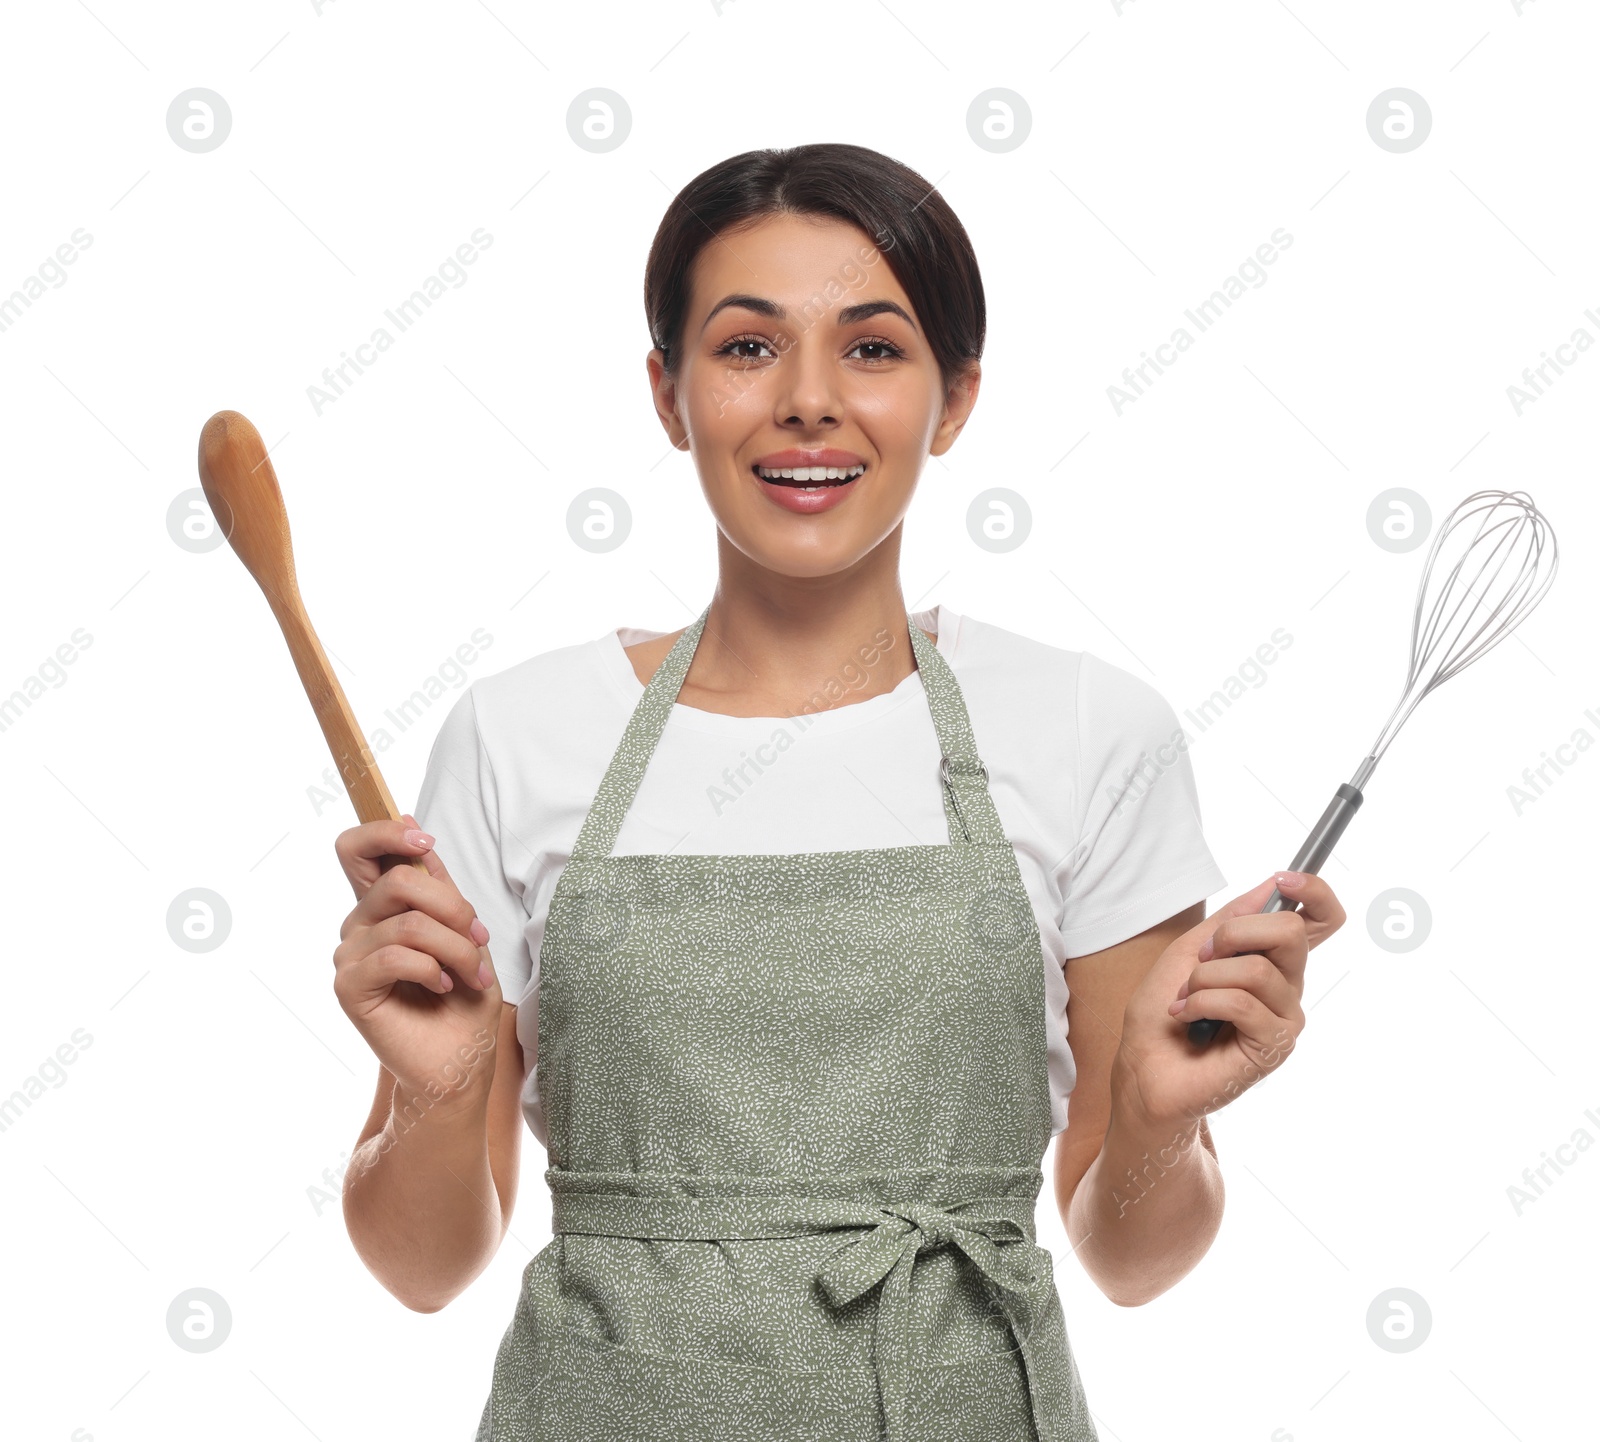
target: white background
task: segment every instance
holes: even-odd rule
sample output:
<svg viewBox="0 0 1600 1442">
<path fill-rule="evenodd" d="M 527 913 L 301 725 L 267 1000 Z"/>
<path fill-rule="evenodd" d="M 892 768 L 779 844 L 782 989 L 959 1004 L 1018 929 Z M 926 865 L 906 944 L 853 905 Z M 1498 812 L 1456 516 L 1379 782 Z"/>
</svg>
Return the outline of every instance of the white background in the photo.
<svg viewBox="0 0 1600 1442">
<path fill-rule="evenodd" d="M 0 695 L 22 686 L 80 626 L 93 642 L 0 737 L 11 967 L 0 1097 L 25 1088 L 65 1043 L 75 1056 L 3 1130 L 10 1436 L 38 1439 L 469 1437 L 525 1263 L 549 1238 L 543 1152 L 527 1138 L 520 1208 L 492 1267 L 440 1314 L 408 1313 L 360 1265 L 331 1191 L 370 1101 L 375 1063 L 332 996 L 330 956 L 352 899 L 331 846 L 354 812 L 310 799 L 330 759 L 266 604 L 228 547 L 194 555 L 168 533 L 206 418 L 226 407 L 249 415 L 274 450 L 307 606 L 369 731 L 482 626 L 494 639 L 468 677 L 624 624 L 674 630 L 696 616 L 714 583 L 713 526 L 686 453 L 669 453 L 647 395 L 641 280 L 647 247 L 669 196 L 707 165 L 752 147 L 843 139 L 880 148 L 936 183 L 969 229 L 985 274 L 990 324 L 981 402 L 954 451 L 928 466 L 906 527 L 903 593 L 1119 663 L 1156 684 L 1182 716 L 1282 626 L 1294 643 L 1191 748 L 1210 842 L 1236 894 L 1286 863 L 1337 783 L 1349 777 L 1399 693 L 1421 558 L 1374 544 L 1366 511 L 1391 486 L 1418 490 L 1438 517 L 1479 486 L 1529 488 L 1562 537 L 1561 575 L 1518 636 L 1423 703 L 1379 770 L 1328 874 L 1351 921 L 1310 963 L 1305 1035 L 1285 1067 L 1212 1120 L 1229 1192 L 1222 1234 L 1195 1272 L 1145 1308 L 1111 1306 L 1075 1263 L 1045 1189 L 1038 1217 L 1103 1439 L 1567 1438 L 1587 1424 L 1598 1156 L 1589 1142 L 1518 1216 L 1507 1190 L 1577 1132 L 1600 1137 L 1587 907 L 1600 756 L 1589 748 L 1518 815 L 1507 788 L 1577 731 L 1600 737 L 1592 424 L 1600 356 L 1587 352 L 1519 416 L 1506 390 L 1600 306 L 1594 199 L 1596 16 L 1574 0 L 1414 4 L 1137 0 L 1044 6 L 663 0 L 647 5 L 264 3 L 234 6 L 97 1 L 8 11 L 0 295 L 11 293 L 81 226 L 93 243 L 0 338 L 8 543 Z M 397 345 L 319 416 L 306 390 L 480 226 L 495 242 Z M 1106 390 L 1280 226 L 1294 243 L 1236 305 L 1120 417 Z M 605 556 L 575 546 L 564 519 L 574 494 L 600 484 L 627 498 L 634 532 Z M 967 505 L 993 485 L 1026 497 L 1034 529 L 1019 551 L 995 556 L 968 539 Z M 595 85 L 625 96 L 633 123 L 624 145 L 595 155 L 568 137 L 567 105 Z M 168 104 L 195 85 L 225 96 L 233 128 L 220 148 L 194 155 L 168 137 Z M 1368 904 L 1397 885 L 1426 897 L 1434 922 L 1423 946 L 1394 955 L 1368 936 Z M 1426 97 L 1433 130 L 1418 149 L 1391 154 L 1367 134 L 1369 102 L 1394 85 Z M 969 138 L 968 103 L 992 86 L 1022 94 L 1033 116 L 1026 142 L 997 155 Z M 232 913 L 225 944 L 194 955 L 168 938 L 167 907 L 194 886 L 219 892 Z M 223 1346 L 194 1355 L 168 1337 L 168 1305 L 195 1286 L 223 1296 L 233 1319 Z M 1424 1345 L 1394 1354 L 1368 1335 L 1368 1307 L 1394 1287 L 1419 1293 L 1432 1314 Z M 450 694 L 379 759 L 396 800 L 409 809 Z"/>
</svg>

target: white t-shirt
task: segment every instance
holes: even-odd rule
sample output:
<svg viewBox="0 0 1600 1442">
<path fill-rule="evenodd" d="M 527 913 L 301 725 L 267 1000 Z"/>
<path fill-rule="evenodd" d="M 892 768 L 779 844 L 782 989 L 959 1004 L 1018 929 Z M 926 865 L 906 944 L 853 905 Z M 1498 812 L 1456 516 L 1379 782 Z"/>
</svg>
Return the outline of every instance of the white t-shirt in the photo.
<svg viewBox="0 0 1600 1442">
<path fill-rule="evenodd" d="M 1053 1133 L 1064 1129 L 1076 1070 L 1066 1037 L 1067 961 L 1130 938 L 1227 884 L 1204 839 L 1186 737 L 1170 705 L 1150 683 L 1089 653 L 1059 648 L 940 606 L 912 614 L 957 675 L 1005 834 L 1013 845 L 1041 934 Z M 643 687 L 623 647 L 668 633 L 624 626 L 588 641 L 544 652 L 472 681 L 440 726 L 414 811 L 460 890 L 490 932 L 488 948 L 506 1000 L 518 1006 L 517 1032 L 524 1054 L 523 1111 L 533 1135 L 548 1143 L 537 1095 L 537 962 L 550 896 Z M 940 752 L 920 674 L 914 670 L 893 691 L 796 718 L 733 717 L 675 704 L 621 828 L 612 854 L 807 852 L 950 842 L 937 771 Z M 795 740 L 781 751 L 771 743 L 783 731 Z"/>
</svg>

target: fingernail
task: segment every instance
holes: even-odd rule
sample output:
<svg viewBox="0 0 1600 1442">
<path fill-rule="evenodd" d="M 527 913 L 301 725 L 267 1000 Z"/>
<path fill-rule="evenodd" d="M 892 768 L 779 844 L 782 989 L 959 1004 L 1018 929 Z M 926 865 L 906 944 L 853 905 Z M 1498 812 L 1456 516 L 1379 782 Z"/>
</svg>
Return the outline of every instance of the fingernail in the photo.
<svg viewBox="0 0 1600 1442">
<path fill-rule="evenodd" d="M 1211 959 L 1214 951 L 1213 938 L 1208 936 L 1201 943 L 1197 950 L 1197 960 L 1204 961 Z"/>
<path fill-rule="evenodd" d="M 441 986 L 444 991 L 448 991 L 452 989 L 454 984 L 452 977 L 447 970 L 441 973 Z"/>
<path fill-rule="evenodd" d="M 486 926 L 475 916 L 469 929 L 470 934 L 475 942 L 481 946 L 487 943 L 489 936 Z"/>
<path fill-rule="evenodd" d="M 494 979 L 490 967 L 484 962 L 480 967 L 478 975 L 480 986 L 487 990 L 492 984 Z"/>
<path fill-rule="evenodd" d="M 1291 888 L 1303 885 L 1306 878 L 1304 873 L 1293 871 L 1286 871 L 1275 874 L 1273 879 L 1280 889 L 1286 887 Z"/>
<path fill-rule="evenodd" d="M 407 843 L 415 846 L 430 847 L 434 844 L 435 838 L 419 829 L 411 828 L 404 831 L 403 838 Z"/>
<path fill-rule="evenodd" d="M 1180 997 L 1172 1002 L 1169 1006 L 1169 1014 L 1176 1014 L 1182 1010 L 1186 1004 L 1186 997 Z"/>
</svg>

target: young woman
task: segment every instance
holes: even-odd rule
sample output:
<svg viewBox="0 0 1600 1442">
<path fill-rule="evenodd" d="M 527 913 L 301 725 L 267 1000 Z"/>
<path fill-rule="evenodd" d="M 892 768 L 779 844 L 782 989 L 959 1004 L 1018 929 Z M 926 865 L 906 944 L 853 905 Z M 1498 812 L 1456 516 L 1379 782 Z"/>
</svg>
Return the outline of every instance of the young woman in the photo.
<svg viewBox="0 0 1600 1442">
<path fill-rule="evenodd" d="M 963 226 L 924 178 L 873 150 L 833 144 L 740 154 L 699 175 L 669 206 L 651 250 L 645 280 L 653 402 L 672 445 L 690 452 L 717 529 L 719 581 L 696 620 L 671 634 L 623 627 L 473 681 L 440 729 L 413 817 L 346 830 L 336 850 L 358 898 L 335 952 L 337 997 L 380 1061 L 379 1087 L 345 1184 L 345 1217 L 363 1262 L 411 1309 L 441 1309 L 487 1266 L 511 1222 L 524 1123 L 547 1147 L 554 1237 L 528 1264 L 479 1426 L 479 1442 L 663 1439 L 1090 1441 L 1096 1437 L 1034 1214 L 1044 1151 L 1058 1133 L 1053 1194 L 1075 1254 L 1109 1299 L 1131 1307 L 1156 1297 L 1196 1266 L 1220 1226 L 1223 1185 L 1205 1117 L 1283 1062 L 1300 1032 L 1306 952 L 1341 926 L 1345 911 L 1322 879 L 1279 872 L 1206 918 L 1203 900 L 1225 882 L 1204 842 L 1183 735 L 1161 694 L 1118 666 L 937 607 L 908 615 L 897 574 L 902 528 L 925 462 L 953 446 L 976 402 L 986 312 L 978 267 Z M 1229 1023 L 1206 1048 L 1186 1036 L 1199 1016 Z M 1259 915 L 1275 884 L 1302 909 Z"/>
</svg>

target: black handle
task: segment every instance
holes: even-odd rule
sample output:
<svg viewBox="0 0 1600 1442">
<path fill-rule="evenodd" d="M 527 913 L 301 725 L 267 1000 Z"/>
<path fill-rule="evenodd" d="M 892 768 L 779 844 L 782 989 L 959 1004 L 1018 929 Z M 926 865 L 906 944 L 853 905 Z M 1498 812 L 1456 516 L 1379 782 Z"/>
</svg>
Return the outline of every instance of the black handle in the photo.
<svg viewBox="0 0 1600 1442">
<path fill-rule="evenodd" d="M 1314 874 L 1318 872 L 1364 799 L 1362 791 L 1355 784 L 1343 783 L 1287 869 Z M 1202 1017 L 1189 1023 L 1187 1034 L 1190 1041 L 1199 1046 L 1207 1045 L 1226 1022 Z M 1295 906 L 1275 888 L 1262 910 L 1262 915 Z M 1372 767 L 1364 765 L 1361 772 L 1368 775 Z"/>
</svg>

